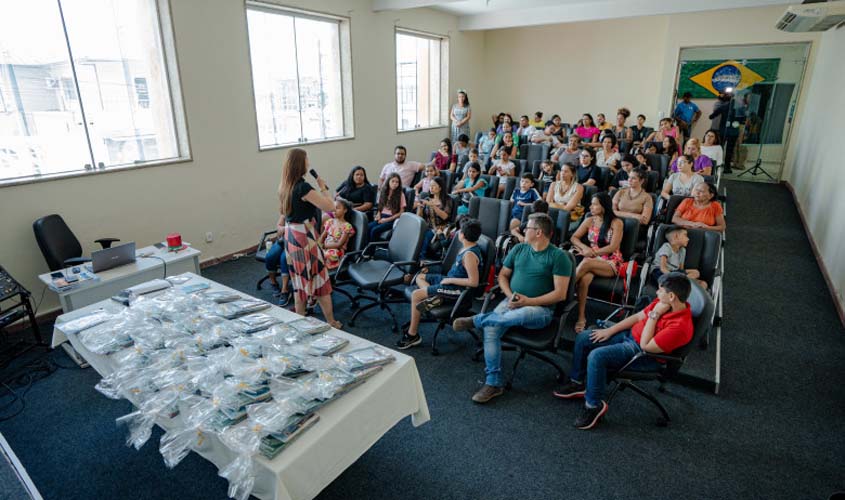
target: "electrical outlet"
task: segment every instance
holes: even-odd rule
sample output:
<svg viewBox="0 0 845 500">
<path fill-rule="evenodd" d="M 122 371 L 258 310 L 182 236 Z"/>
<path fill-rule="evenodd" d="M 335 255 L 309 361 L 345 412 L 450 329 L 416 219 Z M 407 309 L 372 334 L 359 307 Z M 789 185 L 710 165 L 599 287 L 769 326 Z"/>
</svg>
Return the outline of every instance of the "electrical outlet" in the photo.
<svg viewBox="0 0 845 500">
<path fill-rule="evenodd" d="M 205 240 L 207 243 L 211 243 L 213 240 L 213 233 L 211 232 L 206 232 L 205 236 Z"/>
</svg>

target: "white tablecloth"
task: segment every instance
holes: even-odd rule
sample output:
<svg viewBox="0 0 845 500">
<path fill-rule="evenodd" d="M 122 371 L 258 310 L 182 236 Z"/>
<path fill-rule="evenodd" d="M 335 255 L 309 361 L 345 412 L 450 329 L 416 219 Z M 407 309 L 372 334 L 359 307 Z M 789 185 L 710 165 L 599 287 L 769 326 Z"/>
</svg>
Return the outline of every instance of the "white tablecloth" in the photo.
<svg viewBox="0 0 845 500">
<path fill-rule="evenodd" d="M 410 414 L 413 426 L 419 426 L 430 420 L 429 410 L 414 359 L 399 352 L 392 352 L 397 359 L 358 387 L 317 411 L 320 420 L 271 461 L 260 455 L 256 457 L 256 482 L 252 494 L 259 498 L 271 500 L 306 499 L 313 498 L 365 452 L 394 425 Z M 210 437 L 198 452 L 220 469 L 229 464 L 236 456 L 215 437 Z M 75 335 L 68 335 L 70 342 L 83 358 L 102 376 L 112 373 L 116 367 L 109 357 L 95 354 L 84 347 Z M 118 311 L 124 307 L 111 300 L 106 300 L 61 316 L 57 319 L 54 334 L 61 333 L 62 322 L 100 310 Z M 350 350 L 374 344 L 345 332 L 333 329 L 329 333 L 349 339 L 350 343 L 344 350 Z M 273 307 L 265 312 L 285 320 L 297 319 L 297 314 L 278 307 Z M 214 290 L 232 290 L 210 280 L 193 275 L 192 282 L 208 281 Z M 173 425 L 172 421 L 160 421 L 159 425 L 165 429 Z M 152 439 L 144 446 L 159 446 Z"/>
</svg>

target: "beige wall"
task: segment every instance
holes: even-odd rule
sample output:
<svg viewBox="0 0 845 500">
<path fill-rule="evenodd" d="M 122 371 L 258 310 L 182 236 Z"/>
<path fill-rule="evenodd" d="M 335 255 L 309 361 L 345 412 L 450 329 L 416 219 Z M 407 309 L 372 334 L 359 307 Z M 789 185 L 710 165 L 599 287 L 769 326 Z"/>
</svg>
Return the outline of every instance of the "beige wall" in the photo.
<svg viewBox="0 0 845 500">
<path fill-rule="evenodd" d="M 284 149 L 258 153 L 243 2 L 230 0 L 173 0 L 171 6 L 193 161 L 187 163 L 0 188 L 0 263 L 39 297 L 42 288 L 34 276 L 48 270 L 32 234 L 31 224 L 36 218 L 49 213 L 62 213 L 88 253 L 94 248 L 92 241 L 99 236 L 113 236 L 147 245 L 161 240 L 168 231 L 178 231 L 203 252 L 203 259 L 229 254 L 256 243 L 260 231 L 274 224 L 278 206 L 275 196 Z M 369 0 L 286 1 L 286 4 L 351 17 L 355 139 L 307 147 L 313 165 L 335 186 L 355 163 L 365 165 L 373 176 L 391 158 L 393 144 L 406 144 L 413 159 L 426 159 L 448 129 L 396 133 L 393 24 L 451 36 L 450 88 L 467 87 L 470 92 L 482 86 L 483 33 L 458 33 L 456 17 L 429 10 L 373 13 Z M 58 307 L 53 293 L 47 292 L 41 312 Z M 203 234 L 212 230 L 215 241 L 206 245 Z"/>
<path fill-rule="evenodd" d="M 786 166 L 784 177 L 792 186 L 810 232 L 826 268 L 837 299 L 841 308 L 845 309 L 845 231 L 842 221 L 845 213 L 845 198 L 842 194 L 845 187 L 843 175 L 841 149 L 838 145 L 845 133 L 845 124 L 840 120 L 817 117 L 839 117 L 845 113 L 845 67 L 842 63 L 845 50 L 845 29 L 825 32 L 817 48 L 816 64 L 812 74 L 808 74 L 807 98 L 804 104 L 805 115 L 817 119 L 807 119 L 794 133 L 793 144 Z"/>
</svg>

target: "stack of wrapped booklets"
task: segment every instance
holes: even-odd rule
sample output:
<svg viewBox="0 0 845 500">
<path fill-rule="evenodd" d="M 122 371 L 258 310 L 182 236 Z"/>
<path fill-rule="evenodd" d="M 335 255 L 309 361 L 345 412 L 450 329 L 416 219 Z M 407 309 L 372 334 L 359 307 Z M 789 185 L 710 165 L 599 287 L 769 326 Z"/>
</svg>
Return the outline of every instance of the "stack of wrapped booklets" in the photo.
<svg viewBox="0 0 845 500">
<path fill-rule="evenodd" d="M 394 361 L 395 357 L 387 350 L 378 346 L 367 347 L 342 353 L 335 354 L 333 358 L 342 367 L 352 372 L 364 370 L 372 367 L 385 365 Z"/>
<path fill-rule="evenodd" d="M 302 317 L 304 318 L 288 322 L 288 326 L 294 328 L 302 333 L 312 335 L 324 332 L 330 329 L 331 327 L 328 323 L 318 320 L 312 317 Z"/>
<path fill-rule="evenodd" d="M 307 414 L 297 414 L 290 417 L 286 427 L 282 431 L 271 434 L 262 438 L 259 448 L 259 452 L 268 459 L 274 459 L 287 446 L 306 430 L 312 426 L 319 420 L 319 416 L 313 413 Z"/>
<path fill-rule="evenodd" d="M 282 321 L 279 319 L 264 313 L 254 313 L 248 315 L 242 316 L 232 321 L 234 328 L 239 331 L 245 334 L 249 334 L 264 330 Z"/>
<path fill-rule="evenodd" d="M 217 308 L 217 313 L 227 319 L 233 319 L 260 311 L 270 307 L 271 305 L 263 300 L 251 299 L 243 299 L 221 304 Z"/>
</svg>

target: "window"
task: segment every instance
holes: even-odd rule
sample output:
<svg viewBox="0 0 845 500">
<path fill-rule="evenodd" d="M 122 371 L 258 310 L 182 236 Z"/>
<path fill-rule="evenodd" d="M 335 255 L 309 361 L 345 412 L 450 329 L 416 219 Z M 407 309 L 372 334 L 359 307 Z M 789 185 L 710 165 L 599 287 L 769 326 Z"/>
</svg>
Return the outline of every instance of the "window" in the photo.
<svg viewBox="0 0 845 500">
<path fill-rule="evenodd" d="M 4 2 L 0 7 L 0 89 L 4 90 L 5 111 L 0 117 L 0 183 L 25 181 L 42 177 L 189 158 L 177 77 L 170 36 L 167 0 L 29 0 L 25 2 Z"/>
<path fill-rule="evenodd" d="M 348 20 L 283 8 L 271 4 L 247 2 L 247 20 L 259 143 L 259 150 L 300 143 L 310 143 L 352 136 L 352 110 Z"/>
<path fill-rule="evenodd" d="M 398 131 L 414 130 L 419 128 L 442 127 L 448 125 L 448 39 L 397 28 L 396 33 L 397 120 Z"/>
</svg>

